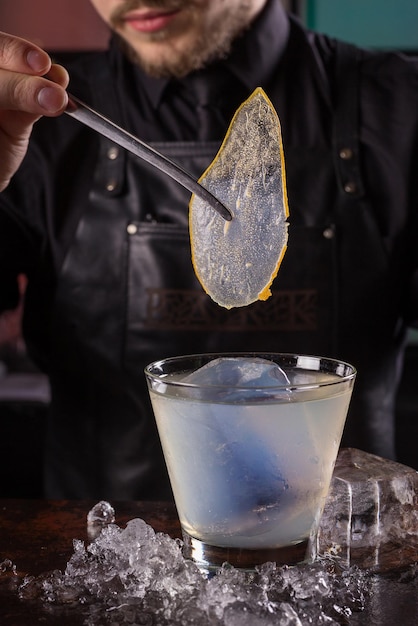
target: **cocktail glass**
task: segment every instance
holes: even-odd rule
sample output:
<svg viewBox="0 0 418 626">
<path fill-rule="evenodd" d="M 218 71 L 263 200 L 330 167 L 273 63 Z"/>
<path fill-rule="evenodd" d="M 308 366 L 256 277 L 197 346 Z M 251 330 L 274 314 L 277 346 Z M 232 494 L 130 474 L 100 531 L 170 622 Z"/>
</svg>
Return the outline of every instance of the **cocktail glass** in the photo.
<svg viewBox="0 0 418 626">
<path fill-rule="evenodd" d="M 215 569 L 227 562 L 234 566 L 249 569 L 267 561 L 290 565 L 315 559 L 317 533 L 341 439 L 356 374 L 355 368 L 347 363 L 327 358 L 290 354 L 231 353 L 194 355 L 169 358 L 152 363 L 144 370 L 184 538 L 183 553 L 205 570 Z"/>
</svg>

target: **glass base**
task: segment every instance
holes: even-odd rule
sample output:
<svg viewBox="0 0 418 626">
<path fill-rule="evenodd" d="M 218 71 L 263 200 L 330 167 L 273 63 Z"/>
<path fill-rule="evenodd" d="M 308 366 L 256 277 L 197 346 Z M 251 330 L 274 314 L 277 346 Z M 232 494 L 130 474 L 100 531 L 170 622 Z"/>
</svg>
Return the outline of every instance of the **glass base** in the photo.
<svg viewBox="0 0 418 626">
<path fill-rule="evenodd" d="M 278 566 L 285 565 L 294 565 L 304 562 L 310 562 L 314 560 L 311 543 L 308 539 L 292 545 L 282 547 L 265 549 L 230 548 L 210 545 L 189 535 L 183 530 L 183 554 L 185 558 L 193 560 L 198 566 L 205 570 L 210 571 L 218 569 L 225 563 L 237 568 L 249 570 L 253 570 L 255 566 L 260 565 L 266 562 L 275 562 Z"/>
</svg>

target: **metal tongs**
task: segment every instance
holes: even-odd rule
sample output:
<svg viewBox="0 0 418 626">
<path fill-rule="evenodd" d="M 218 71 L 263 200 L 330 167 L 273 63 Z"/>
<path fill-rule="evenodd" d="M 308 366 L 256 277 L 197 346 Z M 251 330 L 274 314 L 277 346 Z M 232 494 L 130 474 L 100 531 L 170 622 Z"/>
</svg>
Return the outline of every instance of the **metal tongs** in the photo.
<svg viewBox="0 0 418 626">
<path fill-rule="evenodd" d="M 125 130 L 72 95 L 68 94 L 69 99 L 66 113 L 125 149 L 144 160 L 168 175 L 209 205 L 224 219 L 228 221 L 232 220 L 232 214 L 223 204 L 196 180 L 193 176 L 178 165 L 150 146 Z"/>
</svg>

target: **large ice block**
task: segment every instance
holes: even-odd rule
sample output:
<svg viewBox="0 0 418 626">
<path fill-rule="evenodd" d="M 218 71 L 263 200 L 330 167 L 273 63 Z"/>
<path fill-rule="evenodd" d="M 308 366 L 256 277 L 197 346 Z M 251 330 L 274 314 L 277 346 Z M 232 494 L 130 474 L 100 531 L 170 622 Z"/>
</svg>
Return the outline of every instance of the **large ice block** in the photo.
<svg viewBox="0 0 418 626">
<path fill-rule="evenodd" d="M 355 449 L 348 448 L 340 450 L 336 464 L 330 489 L 321 521 L 318 537 L 318 550 L 320 554 L 332 553 L 339 556 L 346 565 L 357 565 L 377 571 L 397 568 L 418 560 L 418 472 L 407 466 Z"/>
</svg>

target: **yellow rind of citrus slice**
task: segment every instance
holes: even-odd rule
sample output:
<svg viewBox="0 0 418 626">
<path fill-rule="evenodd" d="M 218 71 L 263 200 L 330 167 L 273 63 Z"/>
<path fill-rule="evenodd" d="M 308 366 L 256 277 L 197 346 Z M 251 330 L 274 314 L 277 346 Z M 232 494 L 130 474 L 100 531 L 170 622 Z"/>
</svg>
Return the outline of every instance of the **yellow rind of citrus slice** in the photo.
<svg viewBox="0 0 418 626">
<path fill-rule="evenodd" d="M 287 247 L 288 233 L 287 219 L 289 215 L 286 187 L 284 155 L 280 123 L 278 116 L 272 104 L 262 89 L 258 87 L 236 112 L 223 142 L 214 160 L 200 178 L 199 183 L 219 199 L 232 213 L 232 221 L 226 221 L 201 199 L 193 195 L 190 201 L 189 221 L 192 261 L 196 275 L 206 293 L 219 305 L 228 308 L 246 306 L 258 300 L 266 300 L 271 294 L 270 286 L 277 274 Z"/>
</svg>

